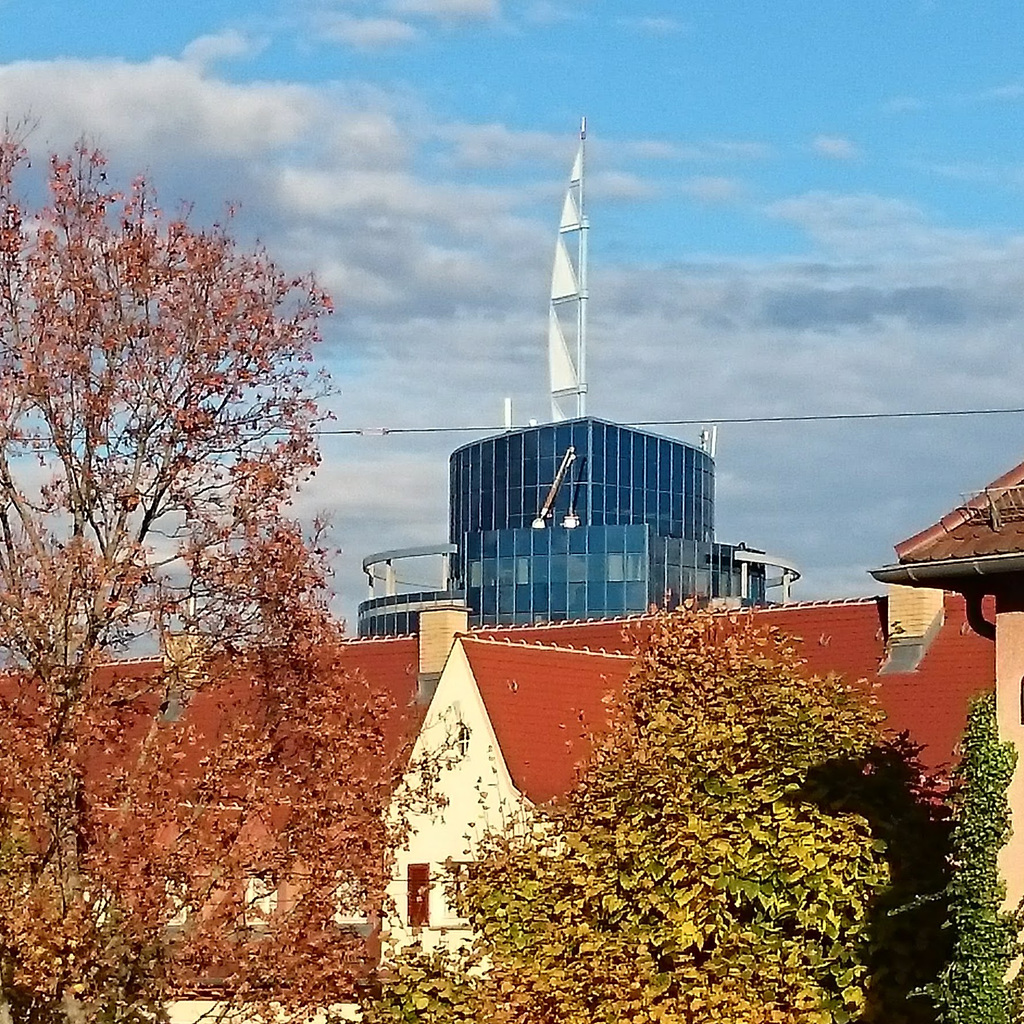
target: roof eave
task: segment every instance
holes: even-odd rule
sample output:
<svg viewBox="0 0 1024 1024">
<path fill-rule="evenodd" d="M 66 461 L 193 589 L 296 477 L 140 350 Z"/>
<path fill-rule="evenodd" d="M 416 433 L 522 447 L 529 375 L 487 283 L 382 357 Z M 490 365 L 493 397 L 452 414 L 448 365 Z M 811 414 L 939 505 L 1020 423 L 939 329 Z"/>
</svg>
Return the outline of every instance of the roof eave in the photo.
<svg viewBox="0 0 1024 1024">
<path fill-rule="evenodd" d="M 975 590 L 982 577 L 1002 576 L 1020 573 L 1024 574 L 1024 551 L 990 555 L 917 562 L 904 562 L 888 565 L 869 571 L 872 577 L 882 583 L 947 589 L 958 591 L 966 587 Z"/>
</svg>

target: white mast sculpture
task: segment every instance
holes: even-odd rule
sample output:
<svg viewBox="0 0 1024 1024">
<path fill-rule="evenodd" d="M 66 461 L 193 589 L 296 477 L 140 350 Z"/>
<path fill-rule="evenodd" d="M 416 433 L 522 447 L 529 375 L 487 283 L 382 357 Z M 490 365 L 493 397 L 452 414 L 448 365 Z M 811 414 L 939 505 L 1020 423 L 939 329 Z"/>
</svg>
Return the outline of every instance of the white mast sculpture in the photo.
<svg viewBox="0 0 1024 1024">
<path fill-rule="evenodd" d="M 587 246 L 588 225 L 584 207 L 584 165 L 586 134 L 586 117 L 581 120 L 579 146 L 563 205 L 554 259 L 549 315 L 548 346 L 552 420 L 557 421 L 584 416 L 587 389 L 586 378 Z M 571 253 L 566 238 L 575 234 L 575 252 Z"/>
</svg>

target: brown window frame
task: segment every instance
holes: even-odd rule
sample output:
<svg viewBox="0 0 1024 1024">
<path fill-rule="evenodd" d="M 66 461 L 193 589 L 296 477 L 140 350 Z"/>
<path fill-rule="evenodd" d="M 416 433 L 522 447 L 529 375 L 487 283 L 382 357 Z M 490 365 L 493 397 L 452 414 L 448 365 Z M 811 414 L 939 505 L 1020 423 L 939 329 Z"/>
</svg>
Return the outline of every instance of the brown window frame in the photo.
<svg viewBox="0 0 1024 1024">
<path fill-rule="evenodd" d="M 409 926 L 414 928 L 429 926 L 430 914 L 430 865 L 426 863 L 408 863 L 407 868 L 407 915 Z"/>
</svg>

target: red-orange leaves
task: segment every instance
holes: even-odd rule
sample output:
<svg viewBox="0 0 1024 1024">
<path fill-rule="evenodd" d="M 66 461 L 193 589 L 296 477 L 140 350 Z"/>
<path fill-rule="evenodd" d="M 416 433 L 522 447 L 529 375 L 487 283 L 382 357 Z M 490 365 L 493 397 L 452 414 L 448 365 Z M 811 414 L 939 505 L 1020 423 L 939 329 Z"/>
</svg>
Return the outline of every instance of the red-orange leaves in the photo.
<svg viewBox="0 0 1024 1024">
<path fill-rule="evenodd" d="M 313 281 L 284 276 L 262 251 L 241 250 L 223 224 L 203 229 L 160 213 L 149 181 L 139 177 L 123 192 L 111 185 L 103 154 L 84 146 L 50 164 L 48 206 L 24 211 L 16 198 L 14 176 L 26 153 L 10 138 L 0 138 L 0 651 L 11 673 L 0 681 L 0 1020 L 154 1020 L 164 999 L 189 989 L 291 1009 L 326 1005 L 346 995 L 366 958 L 365 948 L 334 926 L 339 878 L 355 881 L 369 903 L 381 897 L 388 836 L 382 823 L 398 770 L 401 739 L 391 698 L 340 669 L 339 627 L 328 616 L 322 548 L 281 516 L 282 507 L 318 463 L 315 436 L 322 384 L 309 367 L 319 318 L 331 307 Z M 110 665 L 140 641 L 168 657 Z M 255 880 L 274 885 L 274 896 L 259 889 L 261 913 L 245 905 Z"/>
</svg>

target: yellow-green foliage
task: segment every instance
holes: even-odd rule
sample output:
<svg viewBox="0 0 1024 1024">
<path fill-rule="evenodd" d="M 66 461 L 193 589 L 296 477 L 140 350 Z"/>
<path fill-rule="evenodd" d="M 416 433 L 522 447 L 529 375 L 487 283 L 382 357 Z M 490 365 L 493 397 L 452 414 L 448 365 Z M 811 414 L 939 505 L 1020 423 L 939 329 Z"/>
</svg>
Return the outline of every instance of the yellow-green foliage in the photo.
<svg viewBox="0 0 1024 1024">
<path fill-rule="evenodd" d="M 667 617 L 643 650 L 615 721 L 565 805 L 541 810 L 534 838 L 492 837 L 465 890 L 465 909 L 478 934 L 478 950 L 492 966 L 485 980 L 491 1006 L 477 1018 L 537 1024 L 578 1024 L 661 1021 L 667 1024 L 842 1024 L 849 1020 L 921 1020 L 913 1008 L 893 1014 L 886 986 L 905 997 L 911 983 L 876 954 L 880 938 L 900 939 L 900 925 L 883 920 L 893 903 L 886 837 L 913 802 L 889 792 L 907 780 L 892 768 L 899 753 L 879 746 L 878 715 L 859 694 L 835 679 L 806 681 L 793 668 L 794 654 L 776 637 L 706 613 Z"/>
<path fill-rule="evenodd" d="M 450 953 L 444 949 L 428 952 L 415 945 L 403 951 L 402 955 L 389 962 L 377 991 L 363 1005 L 363 1024 L 469 1024 L 490 1018 L 486 1012 L 487 994 L 474 967 L 472 953 Z"/>
</svg>

